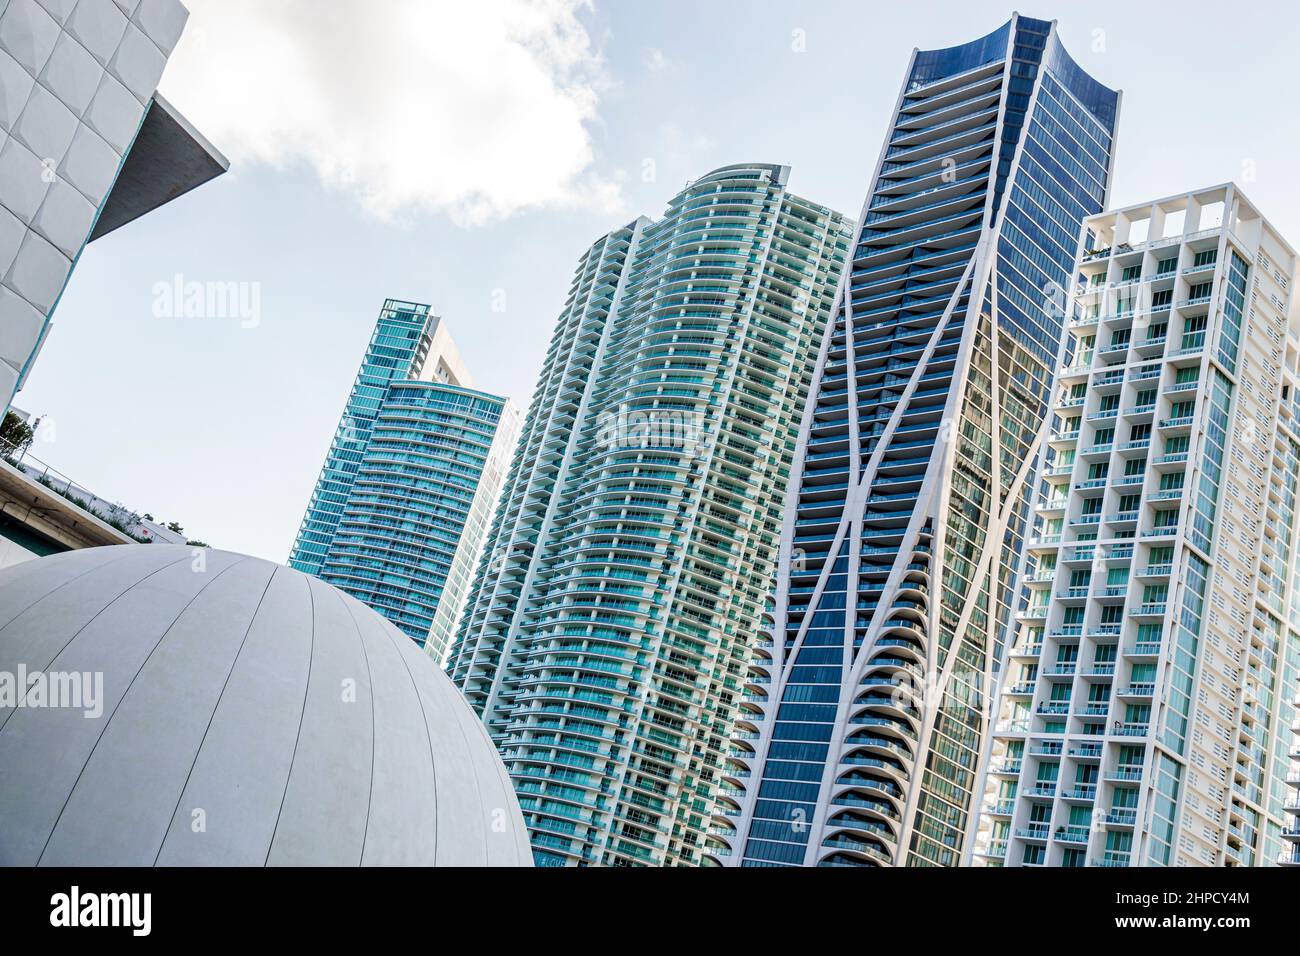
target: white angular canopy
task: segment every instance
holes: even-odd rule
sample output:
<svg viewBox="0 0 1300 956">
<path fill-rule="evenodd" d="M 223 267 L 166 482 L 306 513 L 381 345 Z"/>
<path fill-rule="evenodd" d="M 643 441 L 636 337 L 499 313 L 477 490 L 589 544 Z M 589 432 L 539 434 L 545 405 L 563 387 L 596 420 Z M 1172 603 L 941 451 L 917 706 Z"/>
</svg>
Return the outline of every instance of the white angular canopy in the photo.
<svg viewBox="0 0 1300 956">
<path fill-rule="evenodd" d="M 257 558 L 179 546 L 125 546 L 82 550 L 29 562 L 0 572 L 0 681 L 38 673 L 51 690 L 62 675 L 89 675 L 77 706 L 16 706 L 0 694 L 0 865 L 532 865 L 527 834 L 509 779 L 482 725 L 445 675 L 398 629 L 370 609 L 315 578 Z M 93 698 L 97 674 L 102 676 L 101 700 Z"/>
</svg>

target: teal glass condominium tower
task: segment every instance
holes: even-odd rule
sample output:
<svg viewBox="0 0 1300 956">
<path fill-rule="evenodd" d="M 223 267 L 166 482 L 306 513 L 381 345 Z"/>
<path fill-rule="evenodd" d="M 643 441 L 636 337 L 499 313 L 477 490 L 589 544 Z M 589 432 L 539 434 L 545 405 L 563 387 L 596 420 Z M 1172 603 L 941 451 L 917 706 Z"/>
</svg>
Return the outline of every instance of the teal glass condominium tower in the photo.
<svg viewBox="0 0 1300 956">
<path fill-rule="evenodd" d="M 387 299 L 380 314 L 306 512 L 290 557 L 291 567 L 318 576 L 331 545 L 380 407 L 392 382 L 410 378 L 414 369 L 422 367 L 432 344 L 429 306 Z"/>
<path fill-rule="evenodd" d="M 540 865 L 666 865 L 699 863 L 758 620 L 771 592 L 783 499 L 811 368 L 847 251 L 848 231 L 839 214 L 787 192 L 787 167 L 748 164 L 716 169 L 679 192 L 660 221 L 638 220 L 599 239 L 581 258 L 551 343 L 448 669 L 497 740 L 516 787 Z"/>
<path fill-rule="evenodd" d="M 306 514 L 289 564 L 297 569 L 315 574 L 383 614 L 441 662 L 463 602 L 517 429 L 515 412 L 508 400 L 476 390 L 447 331 L 426 306 L 389 300 L 384 305 Z"/>
</svg>

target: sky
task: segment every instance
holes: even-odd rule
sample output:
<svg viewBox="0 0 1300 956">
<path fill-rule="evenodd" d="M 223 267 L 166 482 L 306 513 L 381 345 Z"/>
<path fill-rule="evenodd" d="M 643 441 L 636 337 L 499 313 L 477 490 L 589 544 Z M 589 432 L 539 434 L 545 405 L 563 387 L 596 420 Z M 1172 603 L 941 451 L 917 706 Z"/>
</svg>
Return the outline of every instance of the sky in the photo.
<svg viewBox="0 0 1300 956">
<path fill-rule="evenodd" d="M 49 339 L 15 405 L 45 418 L 33 454 L 99 495 L 171 522 L 214 546 L 285 561 L 381 304 L 388 296 L 431 304 L 445 319 L 480 387 L 527 404 L 579 256 L 599 236 L 641 214 L 656 216 L 687 182 L 719 166 L 746 161 L 789 164 L 792 191 L 857 218 L 911 51 L 951 46 L 984 35 L 1008 20 L 1013 8 L 979 1 L 883 3 L 872 0 L 536 0 L 185 0 L 193 14 L 160 91 L 232 160 L 230 173 L 86 248 L 58 308 Z M 1099 2 L 1022 7 L 1024 15 L 1058 20 L 1066 49 L 1096 79 L 1123 92 L 1112 204 L 1121 207 L 1234 179 L 1292 243 L 1300 246 L 1300 125 L 1294 122 L 1300 14 L 1289 2 L 1259 2 L 1226 15 L 1223 4 Z M 238 284 L 240 306 L 215 316 L 168 300 L 177 283 Z"/>
</svg>

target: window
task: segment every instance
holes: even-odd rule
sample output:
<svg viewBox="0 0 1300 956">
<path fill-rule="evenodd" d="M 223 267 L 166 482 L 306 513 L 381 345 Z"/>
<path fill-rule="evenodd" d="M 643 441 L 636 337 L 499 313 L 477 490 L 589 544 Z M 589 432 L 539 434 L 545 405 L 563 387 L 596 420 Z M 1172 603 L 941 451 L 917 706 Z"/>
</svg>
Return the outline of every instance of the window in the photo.
<svg viewBox="0 0 1300 956">
<path fill-rule="evenodd" d="M 1136 809 L 1138 802 L 1138 792 L 1136 788 L 1121 787 L 1117 787 L 1113 790 L 1111 805 L 1112 809 Z"/>
<path fill-rule="evenodd" d="M 1149 723 L 1151 712 L 1150 705 L 1142 704 L 1128 704 L 1125 708 L 1125 722 L 1131 724 L 1142 724 Z"/>
<path fill-rule="evenodd" d="M 1131 666 L 1130 675 L 1130 681 L 1137 684 L 1154 682 L 1156 669 L 1155 663 L 1136 663 Z"/>
<path fill-rule="evenodd" d="M 1158 584 L 1156 585 L 1148 585 L 1143 588 L 1142 604 L 1146 605 L 1156 605 L 1163 604 L 1167 601 L 1168 589 L 1167 585 Z"/>
</svg>

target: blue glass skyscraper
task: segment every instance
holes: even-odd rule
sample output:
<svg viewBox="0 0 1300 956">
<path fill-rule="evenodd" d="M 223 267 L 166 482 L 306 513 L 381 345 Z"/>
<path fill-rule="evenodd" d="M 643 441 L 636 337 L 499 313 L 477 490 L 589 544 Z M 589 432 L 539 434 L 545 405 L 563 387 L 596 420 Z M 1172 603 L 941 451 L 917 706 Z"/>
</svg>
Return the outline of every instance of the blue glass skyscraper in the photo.
<svg viewBox="0 0 1300 956">
<path fill-rule="evenodd" d="M 345 502 L 351 491 L 358 467 L 368 443 L 375 418 L 392 382 L 409 379 L 425 363 L 432 340 L 429 306 L 386 299 L 377 322 L 308 506 L 289 560 L 291 566 L 306 573 L 319 575 L 323 561 L 331 546 Z"/>
<path fill-rule="evenodd" d="M 517 429 L 515 411 L 509 400 L 475 390 L 449 335 L 427 306 L 390 300 L 385 303 L 302 526 L 290 565 L 326 580 L 384 615 L 441 662 L 465 597 Z"/>
<path fill-rule="evenodd" d="M 751 666 L 707 853 L 727 865 L 956 865 L 960 859 L 988 714 L 983 702 L 1013 605 L 1014 582 L 1062 326 L 1061 290 L 1068 286 L 1081 222 L 1107 204 L 1119 95 L 1092 80 L 1066 55 L 1052 23 L 1017 16 L 990 35 L 957 47 L 913 53 L 823 346 L 803 421 L 783 533 L 771 634 Z"/>
</svg>

